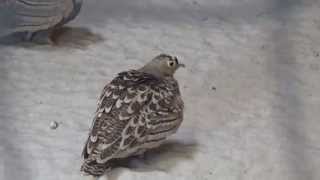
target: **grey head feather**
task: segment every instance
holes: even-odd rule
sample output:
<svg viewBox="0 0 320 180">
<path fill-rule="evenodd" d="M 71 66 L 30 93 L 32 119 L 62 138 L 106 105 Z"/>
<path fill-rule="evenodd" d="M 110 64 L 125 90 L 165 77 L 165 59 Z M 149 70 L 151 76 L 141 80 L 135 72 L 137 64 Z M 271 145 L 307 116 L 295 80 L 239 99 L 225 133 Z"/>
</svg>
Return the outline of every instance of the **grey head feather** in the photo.
<svg viewBox="0 0 320 180">
<path fill-rule="evenodd" d="M 175 73 L 177 69 L 181 67 L 185 67 L 185 65 L 180 63 L 177 58 L 167 54 L 160 54 L 154 58 L 144 66 L 143 67 L 139 69 L 139 71 L 147 73 L 154 75 L 158 77 L 172 77 Z"/>
</svg>

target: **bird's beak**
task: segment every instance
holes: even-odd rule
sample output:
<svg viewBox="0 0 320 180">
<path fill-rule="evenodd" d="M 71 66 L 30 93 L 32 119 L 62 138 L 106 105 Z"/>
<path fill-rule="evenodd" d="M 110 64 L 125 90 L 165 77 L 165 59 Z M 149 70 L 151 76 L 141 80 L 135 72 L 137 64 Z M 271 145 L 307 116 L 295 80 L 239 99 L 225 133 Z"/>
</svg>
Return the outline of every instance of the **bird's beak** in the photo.
<svg viewBox="0 0 320 180">
<path fill-rule="evenodd" d="M 185 68 L 186 67 L 185 64 L 179 63 L 178 66 L 178 68 L 182 67 Z"/>
<path fill-rule="evenodd" d="M 178 58 L 176 57 L 174 57 L 174 61 L 175 59 L 177 66 L 178 64 L 177 68 L 181 67 L 185 68 L 185 64 L 179 63 Z"/>
</svg>

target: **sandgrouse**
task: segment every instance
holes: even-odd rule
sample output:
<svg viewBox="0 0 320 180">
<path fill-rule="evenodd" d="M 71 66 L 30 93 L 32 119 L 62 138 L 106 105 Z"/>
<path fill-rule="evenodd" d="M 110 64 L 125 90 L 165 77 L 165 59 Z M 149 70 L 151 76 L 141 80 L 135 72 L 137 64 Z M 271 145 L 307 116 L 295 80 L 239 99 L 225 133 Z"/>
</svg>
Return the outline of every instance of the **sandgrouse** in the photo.
<svg viewBox="0 0 320 180">
<path fill-rule="evenodd" d="M 146 150 L 157 147 L 170 135 L 176 132 L 182 122 L 184 105 L 180 92 L 178 83 L 173 76 L 176 71 L 179 67 L 184 67 L 184 65 L 179 63 L 177 58 L 164 54 L 160 54 L 153 59 L 140 69 L 127 71 L 119 73 L 110 83 L 105 86 L 98 102 L 98 107 L 95 114 L 91 129 L 82 154 L 84 161 L 81 167 L 81 171 L 85 174 L 99 177 L 112 168 L 112 161 L 131 156 L 143 154 Z"/>
</svg>

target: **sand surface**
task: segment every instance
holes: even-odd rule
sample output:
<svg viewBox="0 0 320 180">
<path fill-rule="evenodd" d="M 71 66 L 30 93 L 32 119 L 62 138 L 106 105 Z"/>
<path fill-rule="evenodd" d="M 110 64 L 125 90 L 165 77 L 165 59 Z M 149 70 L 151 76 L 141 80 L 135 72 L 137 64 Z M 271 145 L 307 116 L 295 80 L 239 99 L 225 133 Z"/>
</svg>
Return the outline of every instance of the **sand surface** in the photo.
<svg viewBox="0 0 320 180">
<path fill-rule="evenodd" d="M 80 156 L 96 106 L 97 99 L 104 85 L 112 79 L 117 72 L 139 67 L 159 53 L 168 53 L 176 56 L 188 66 L 178 71 L 176 77 L 180 84 L 186 107 L 184 122 L 178 133 L 170 138 L 167 143 L 160 148 L 147 154 L 145 159 L 132 159 L 128 166 L 116 168 L 108 175 L 110 180 L 140 180 L 144 179 L 199 180 L 320 180 L 320 172 L 320 2 L 315 0 L 196 0 L 86 0 L 78 18 L 62 31 L 56 40 L 57 46 L 10 45 L 4 42 L 0 47 L 0 180 L 77 180 L 81 178 L 79 171 L 81 160 Z M 49 127 L 52 121 L 58 122 L 59 126 L 54 130 Z"/>
</svg>

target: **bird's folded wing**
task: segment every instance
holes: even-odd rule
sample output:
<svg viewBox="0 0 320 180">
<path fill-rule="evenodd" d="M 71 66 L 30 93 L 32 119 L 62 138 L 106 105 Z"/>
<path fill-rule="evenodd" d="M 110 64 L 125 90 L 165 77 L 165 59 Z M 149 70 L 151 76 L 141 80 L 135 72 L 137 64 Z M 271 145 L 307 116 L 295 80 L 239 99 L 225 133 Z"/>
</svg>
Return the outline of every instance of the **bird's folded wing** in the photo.
<svg viewBox="0 0 320 180">
<path fill-rule="evenodd" d="M 142 75 L 143 74 L 138 75 L 137 72 L 132 73 L 128 72 L 129 73 L 122 73 L 109 84 L 105 87 L 99 101 L 95 118 L 93 122 L 90 134 L 83 152 L 84 158 L 93 158 L 99 163 L 103 163 L 117 156 L 117 154 L 130 148 L 143 141 L 147 129 L 144 115 L 142 116 L 141 111 L 150 100 L 152 95 L 150 89 L 150 87 L 146 81 L 153 81 L 153 79 Z"/>
<path fill-rule="evenodd" d="M 178 84 L 172 84 L 165 87 L 153 89 L 153 95 L 150 102 L 149 109 L 147 117 L 148 135 L 148 141 L 153 141 L 160 140 L 176 132 L 181 123 L 183 119 L 183 111 L 184 105 L 179 92 L 177 88 L 178 88 Z M 172 93 L 175 92 L 177 93 Z"/>
</svg>

